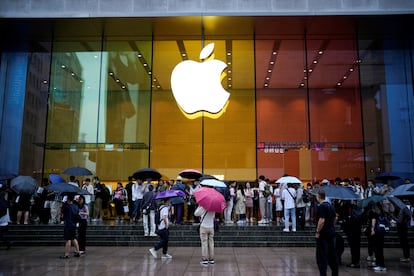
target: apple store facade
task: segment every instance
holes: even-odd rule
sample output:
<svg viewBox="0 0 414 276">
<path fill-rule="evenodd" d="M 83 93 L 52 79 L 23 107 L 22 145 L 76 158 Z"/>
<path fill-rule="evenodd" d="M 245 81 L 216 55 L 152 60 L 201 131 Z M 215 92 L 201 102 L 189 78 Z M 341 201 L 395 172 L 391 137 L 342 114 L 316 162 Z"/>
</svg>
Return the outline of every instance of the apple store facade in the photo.
<svg viewBox="0 0 414 276">
<path fill-rule="evenodd" d="M 0 51 L 0 157 L 0 174 L 17 174 L 32 175 L 39 179 L 73 166 L 87 167 L 102 179 L 108 181 L 124 181 L 137 169 L 145 167 L 157 168 L 165 178 L 175 178 L 180 170 L 191 168 L 228 180 L 254 181 L 260 174 L 274 180 L 286 173 L 308 181 L 325 178 L 360 177 L 364 182 L 379 172 L 395 172 L 404 177 L 414 177 L 414 15 L 344 16 L 286 16 L 282 17 L 226 16 L 192 16 L 151 18 L 5 19 L 0 20 L 2 39 Z M 230 93 L 220 113 L 201 112 L 195 117 L 184 113 L 182 99 L 188 97 L 195 106 L 203 106 L 207 100 L 214 100 L 221 93 Z M 206 64 L 200 61 L 201 49 L 214 42 L 214 58 L 225 64 L 223 72 L 203 68 Z M 180 86 L 194 95 L 174 95 L 171 86 L 171 76 L 176 64 L 192 61 L 193 66 L 180 72 Z M 217 82 L 208 90 L 210 84 L 212 79 Z"/>
</svg>

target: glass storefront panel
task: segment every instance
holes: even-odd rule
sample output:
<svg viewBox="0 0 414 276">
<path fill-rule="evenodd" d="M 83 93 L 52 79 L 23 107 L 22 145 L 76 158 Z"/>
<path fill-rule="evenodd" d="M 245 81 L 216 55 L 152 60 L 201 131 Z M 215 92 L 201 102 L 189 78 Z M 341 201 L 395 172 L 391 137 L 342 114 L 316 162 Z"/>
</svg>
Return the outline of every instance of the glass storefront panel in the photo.
<svg viewBox="0 0 414 276">
<path fill-rule="evenodd" d="M 137 169 L 148 166 L 151 72 L 148 70 L 152 55 L 152 38 L 138 39 L 133 36 L 119 42 L 112 37 L 102 38 L 91 40 L 80 37 L 69 40 L 55 41 L 53 46 L 47 134 L 46 144 L 45 173 L 61 173 L 65 168 L 73 166 L 85 166 L 102 179 L 109 181 L 125 180 Z"/>
</svg>

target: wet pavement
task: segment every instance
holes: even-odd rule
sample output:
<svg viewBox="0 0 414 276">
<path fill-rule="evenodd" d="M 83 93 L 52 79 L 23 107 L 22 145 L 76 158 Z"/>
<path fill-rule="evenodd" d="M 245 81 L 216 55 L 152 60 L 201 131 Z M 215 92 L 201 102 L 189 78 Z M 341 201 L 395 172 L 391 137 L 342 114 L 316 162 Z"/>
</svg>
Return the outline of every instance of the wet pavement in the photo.
<svg viewBox="0 0 414 276">
<path fill-rule="evenodd" d="M 200 247 L 170 247 L 169 252 L 173 257 L 172 259 L 155 259 L 150 254 L 147 247 L 88 247 L 86 254 L 78 258 L 72 256 L 70 259 L 58 259 L 64 252 L 63 241 L 61 247 L 46 246 L 42 247 L 13 247 L 9 250 L 0 247 L 0 276 L 15 275 L 100 275 L 222 275 L 308 275 L 320 275 L 315 262 L 315 248 L 244 247 L 215 247 L 215 264 L 204 266 L 199 264 L 201 251 Z M 385 261 L 388 269 L 387 273 L 378 273 L 367 267 L 367 262 L 361 261 L 361 268 L 349 268 L 344 265 L 340 266 L 339 275 L 376 275 L 380 274 L 395 275 L 414 275 L 414 262 L 406 263 L 399 263 L 402 252 L 399 248 L 385 248 Z M 341 258 L 345 264 L 350 259 L 348 247 Z M 361 248 L 361 258 L 366 259 L 366 248 Z"/>
</svg>

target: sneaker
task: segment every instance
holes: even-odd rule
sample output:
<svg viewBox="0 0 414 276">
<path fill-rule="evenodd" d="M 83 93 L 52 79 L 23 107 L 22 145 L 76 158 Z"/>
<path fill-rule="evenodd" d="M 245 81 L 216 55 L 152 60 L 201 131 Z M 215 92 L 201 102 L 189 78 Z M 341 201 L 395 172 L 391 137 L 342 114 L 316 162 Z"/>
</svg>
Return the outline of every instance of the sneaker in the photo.
<svg viewBox="0 0 414 276">
<path fill-rule="evenodd" d="M 283 232 L 289 232 L 289 229 L 285 229 L 287 228 L 283 229 Z"/>
<path fill-rule="evenodd" d="M 164 254 L 163 253 L 162 258 L 167 259 L 172 259 L 172 256 L 168 254 Z"/>
<path fill-rule="evenodd" d="M 410 262 L 410 258 L 400 258 L 400 262 Z"/>
<path fill-rule="evenodd" d="M 375 262 L 370 262 L 366 265 L 369 267 L 376 267 L 377 266 Z"/>
<path fill-rule="evenodd" d="M 157 234 L 153 233 L 149 233 L 151 234 L 148 236 L 153 237 L 157 237 Z"/>
<path fill-rule="evenodd" d="M 366 259 L 366 261 L 371 261 L 375 262 L 376 260 L 374 256 L 368 256 Z"/>
<path fill-rule="evenodd" d="M 145 238 L 146 237 L 150 235 L 147 233 L 144 234 Z"/>
<path fill-rule="evenodd" d="M 80 257 L 81 256 L 80 252 L 75 252 L 74 255 L 74 257 Z"/>
<path fill-rule="evenodd" d="M 208 263 L 209 261 L 209 264 L 214 264 L 215 263 L 214 259 L 209 259 Z"/>
<path fill-rule="evenodd" d="M 387 270 L 385 267 L 377 266 L 372 269 L 376 272 L 386 272 Z"/>
<path fill-rule="evenodd" d="M 203 265 L 208 265 L 209 264 L 209 260 L 205 259 L 204 259 L 200 261 L 200 264 Z"/>
<path fill-rule="evenodd" d="M 266 220 L 263 220 L 263 219 L 259 221 L 258 224 L 265 224 L 266 222 Z"/>
<path fill-rule="evenodd" d="M 294 228 L 293 227 L 292 232 L 296 232 L 296 228 Z"/>
<path fill-rule="evenodd" d="M 155 248 L 151 248 L 150 250 L 149 248 L 149 251 L 154 258 L 158 258 L 157 251 L 156 252 Z"/>
</svg>

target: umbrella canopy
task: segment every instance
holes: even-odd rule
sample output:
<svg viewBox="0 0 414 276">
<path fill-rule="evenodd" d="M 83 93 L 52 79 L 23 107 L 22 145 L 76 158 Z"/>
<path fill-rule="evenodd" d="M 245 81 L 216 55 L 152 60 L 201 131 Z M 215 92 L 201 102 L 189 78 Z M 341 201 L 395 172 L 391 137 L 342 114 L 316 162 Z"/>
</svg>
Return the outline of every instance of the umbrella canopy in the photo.
<svg viewBox="0 0 414 276">
<path fill-rule="evenodd" d="M 414 183 L 409 183 L 411 184 L 403 184 L 395 188 L 390 194 L 390 195 L 395 196 L 405 197 L 410 196 L 414 196 Z"/>
<path fill-rule="evenodd" d="M 402 209 L 407 208 L 408 210 L 408 208 L 406 204 L 401 200 L 398 198 L 394 196 L 388 196 L 387 199 L 396 207 L 400 209 Z"/>
<path fill-rule="evenodd" d="M 279 183 L 292 184 L 301 184 L 302 182 L 301 180 L 296 177 L 292 176 L 284 176 L 275 181 L 275 183 Z"/>
<path fill-rule="evenodd" d="M 375 204 L 384 200 L 385 200 L 385 197 L 380 195 L 372 195 L 371 197 L 365 198 L 359 201 L 358 204 L 359 207 L 364 208 L 368 207 L 371 204 Z"/>
<path fill-rule="evenodd" d="M 66 182 L 62 177 L 56 174 L 50 174 L 49 177 L 51 183 L 62 183 Z"/>
<path fill-rule="evenodd" d="M 208 211 L 221 213 L 227 206 L 226 207 L 226 202 L 224 196 L 219 192 L 212 188 L 204 187 L 200 188 L 194 192 L 194 196 L 198 205 L 201 206 Z"/>
<path fill-rule="evenodd" d="M 193 169 L 186 169 L 182 171 L 179 174 L 181 177 L 189 179 L 200 179 L 198 178 L 202 177 L 202 173 L 197 170 Z"/>
<path fill-rule="evenodd" d="M 387 183 L 389 181 L 401 179 L 401 177 L 396 175 L 392 173 L 388 173 L 382 173 L 376 176 L 375 179 L 375 180 L 380 181 L 383 183 Z"/>
<path fill-rule="evenodd" d="M 354 193 L 354 192 L 347 188 L 341 186 L 335 185 L 326 185 L 328 186 L 323 186 L 319 188 L 313 190 L 312 193 L 316 195 L 320 189 L 324 190 L 326 195 L 326 197 L 328 197 L 332 199 L 351 200 L 356 200 L 360 198 Z"/>
<path fill-rule="evenodd" d="M 152 168 L 142 168 L 140 169 L 134 173 L 133 173 L 132 177 L 135 179 L 144 180 L 148 179 L 157 180 L 161 178 L 162 177 L 160 173 L 156 170 Z"/>
<path fill-rule="evenodd" d="M 69 167 L 71 168 L 67 168 L 63 173 L 64 174 L 78 176 L 84 176 L 93 175 L 93 173 L 89 170 L 87 168 L 81 167 Z"/>
<path fill-rule="evenodd" d="M 11 180 L 11 184 L 10 185 L 11 189 L 18 193 L 19 194 L 33 194 L 35 191 L 37 187 L 37 181 L 33 178 L 30 176 L 17 176 Z"/>
<path fill-rule="evenodd" d="M 60 193 L 69 193 L 83 195 L 90 195 L 90 193 L 86 190 L 80 188 L 76 186 L 64 182 L 62 183 L 52 183 L 46 186 L 45 187 L 46 190 L 54 191 Z"/>
<path fill-rule="evenodd" d="M 170 198 L 174 197 L 185 196 L 185 192 L 184 192 L 180 190 L 167 190 L 162 192 L 161 192 L 155 195 L 155 199 L 161 199 Z"/>
<path fill-rule="evenodd" d="M 225 183 L 222 181 L 215 179 L 205 179 L 200 182 L 200 183 L 202 186 L 217 187 L 221 187 L 223 188 L 227 187 L 226 183 Z"/>
</svg>

